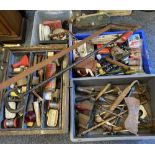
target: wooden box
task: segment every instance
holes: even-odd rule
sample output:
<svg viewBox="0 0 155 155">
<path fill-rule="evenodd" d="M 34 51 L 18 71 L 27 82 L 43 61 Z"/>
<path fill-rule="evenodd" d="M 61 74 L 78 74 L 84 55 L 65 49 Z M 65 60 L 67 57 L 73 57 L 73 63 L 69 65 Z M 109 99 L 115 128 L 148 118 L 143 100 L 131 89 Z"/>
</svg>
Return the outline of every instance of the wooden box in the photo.
<svg viewBox="0 0 155 155">
<path fill-rule="evenodd" d="M 61 98 L 59 114 L 58 125 L 55 127 L 48 127 L 46 121 L 47 123 L 46 108 L 46 102 L 43 96 L 43 101 L 40 107 L 41 115 L 41 124 L 40 128 L 35 125 L 35 123 L 33 127 L 28 127 L 24 120 L 25 120 L 25 116 L 27 111 L 28 101 L 29 96 L 27 95 L 25 100 L 24 101 L 24 109 L 21 113 L 23 114 L 18 114 L 19 119 L 20 118 L 19 126 L 16 128 L 4 128 L 5 112 L 4 95 L 6 91 L 7 90 L 11 88 L 6 88 L 8 89 L 4 90 L 3 91 L 0 107 L 1 107 L 0 112 L 0 135 L 25 135 L 44 134 L 63 134 L 68 132 L 68 122 L 69 110 L 68 112 L 69 106 L 69 72 L 66 72 L 57 80 L 59 85 L 61 86 Z M 29 63 L 31 67 L 34 60 L 34 55 L 37 54 L 43 54 L 47 55 L 47 51 L 36 51 L 28 52 L 20 51 L 22 52 L 13 51 L 15 52 L 11 52 L 9 60 L 7 67 L 7 72 L 5 76 L 5 80 L 15 75 L 12 74 L 13 71 L 12 64 L 19 61 L 23 55 L 27 55 L 28 56 L 30 61 L 29 62 Z M 68 64 L 69 60 L 68 56 L 63 57 L 60 62 L 61 66 L 60 70 L 61 69 L 65 68 Z M 27 89 L 29 89 L 33 74 L 36 74 L 34 73 L 32 74 L 27 77 L 28 82 L 27 83 Z"/>
</svg>

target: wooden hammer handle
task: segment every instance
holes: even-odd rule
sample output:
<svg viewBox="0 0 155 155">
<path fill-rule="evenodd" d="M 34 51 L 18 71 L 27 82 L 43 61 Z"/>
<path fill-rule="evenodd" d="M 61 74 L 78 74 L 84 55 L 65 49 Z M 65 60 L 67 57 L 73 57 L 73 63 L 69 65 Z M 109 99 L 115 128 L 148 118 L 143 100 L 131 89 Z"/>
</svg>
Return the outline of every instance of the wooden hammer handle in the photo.
<svg viewBox="0 0 155 155">
<path fill-rule="evenodd" d="M 107 57 L 105 57 L 105 60 L 110 63 L 114 65 L 120 66 L 121 67 L 126 70 L 129 70 L 130 68 L 130 67 L 124 64 L 119 62 L 120 61 L 112 60 L 111 58 Z"/>
<path fill-rule="evenodd" d="M 133 85 L 139 81 L 136 80 L 134 81 L 130 84 L 130 85 L 126 87 L 123 91 L 113 103 L 110 107 L 110 111 L 113 112 L 116 108 L 123 100 L 127 95 L 133 86 Z M 108 117 L 110 115 L 108 112 L 104 117 L 104 119 Z"/>
</svg>

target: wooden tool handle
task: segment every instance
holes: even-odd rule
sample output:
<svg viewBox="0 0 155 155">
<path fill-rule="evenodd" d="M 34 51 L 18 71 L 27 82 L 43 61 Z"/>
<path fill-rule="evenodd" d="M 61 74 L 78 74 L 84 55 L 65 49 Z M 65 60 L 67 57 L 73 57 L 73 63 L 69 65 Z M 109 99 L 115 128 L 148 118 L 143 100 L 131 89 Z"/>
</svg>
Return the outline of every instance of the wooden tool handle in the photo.
<svg viewBox="0 0 155 155">
<path fill-rule="evenodd" d="M 105 60 L 110 63 L 114 65 L 120 66 L 121 67 L 126 70 L 129 70 L 130 68 L 130 67 L 124 64 L 119 62 L 120 61 L 112 60 L 111 58 L 107 57 L 105 57 Z"/>
<path fill-rule="evenodd" d="M 98 95 L 95 100 L 97 101 L 110 87 L 112 85 L 110 83 L 106 85 L 103 89 L 103 91 L 102 89 Z"/>
<path fill-rule="evenodd" d="M 33 102 L 35 114 L 36 116 L 36 123 L 39 128 L 41 125 L 41 120 L 40 111 L 39 102 L 37 101 L 35 102 Z"/>
<path fill-rule="evenodd" d="M 80 134 L 80 136 L 83 135 L 87 134 L 89 132 L 94 130 L 108 122 L 115 119 L 117 116 L 114 116 L 109 118 L 105 120 L 104 120 L 100 123 L 92 127 L 87 130 L 86 130 Z M 119 116 L 120 116 L 128 111 L 125 111 L 119 114 Z"/>
</svg>

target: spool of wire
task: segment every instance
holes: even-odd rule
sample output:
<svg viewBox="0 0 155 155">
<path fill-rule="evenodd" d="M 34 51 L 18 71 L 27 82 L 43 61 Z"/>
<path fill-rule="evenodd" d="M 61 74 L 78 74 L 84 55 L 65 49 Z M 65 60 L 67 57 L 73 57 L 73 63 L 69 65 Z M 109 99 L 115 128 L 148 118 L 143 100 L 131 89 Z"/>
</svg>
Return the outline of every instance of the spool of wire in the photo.
<svg viewBox="0 0 155 155">
<path fill-rule="evenodd" d="M 17 118 L 13 119 L 5 119 L 3 123 L 3 127 L 6 129 L 7 128 L 17 128 L 19 124 L 19 119 Z"/>
<path fill-rule="evenodd" d="M 35 122 L 36 120 L 36 116 L 34 112 L 35 111 L 28 111 L 25 116 L 24 122 L 26 123 L 31 122 Z"/>
</svg>

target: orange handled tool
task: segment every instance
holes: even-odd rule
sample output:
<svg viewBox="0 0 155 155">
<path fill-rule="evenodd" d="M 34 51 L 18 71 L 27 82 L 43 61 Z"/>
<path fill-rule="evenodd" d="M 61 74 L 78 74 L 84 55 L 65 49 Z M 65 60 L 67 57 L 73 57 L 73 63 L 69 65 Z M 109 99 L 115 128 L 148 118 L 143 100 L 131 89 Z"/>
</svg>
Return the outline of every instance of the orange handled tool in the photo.
<svg viewBox="0 0 155 155">
<path fill-rule="evenodd" d="M 133 33 L 134 32 L 130 31 L 126 33 L 121 37 L 121 39 L 124 43 Z"/>
<path fill-rule="evenodd" d="M 28 67 L 29 65 L 29 60 L 27 55 L 24 55 L 19 62 L 18 62 L 14 64 L 12 64 L 12 67 L 15 68 L 22 66 Z"/>
</svg>

